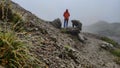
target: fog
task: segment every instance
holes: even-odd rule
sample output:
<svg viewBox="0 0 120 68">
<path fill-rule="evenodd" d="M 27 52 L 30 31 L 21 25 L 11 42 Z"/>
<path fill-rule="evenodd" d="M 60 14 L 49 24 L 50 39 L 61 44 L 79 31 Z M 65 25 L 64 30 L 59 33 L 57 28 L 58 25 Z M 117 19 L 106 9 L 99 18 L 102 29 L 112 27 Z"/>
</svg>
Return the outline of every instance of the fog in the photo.
<svg viewBox="0 0 120 68">
<path fill-rule="evenodd" d="M 63 22 L 63 12 L 67 9 L 69 9 L 70 14 L 71 16 L 70 15 L 70 20 L 75 19 L 76 19 L 80 20 L 83 24 L 84 25 L 89 25 L 96 22 L 100 20 L 103 20 L 109 22 L 120 22 L 120 0 L 11 0 L 17 3 L 26 9 L 30 11 L 34 14 L 40 18 L 44 19 L 45 20 L 51 21 L 57 18 L 60 18 Z"/>
</svg>

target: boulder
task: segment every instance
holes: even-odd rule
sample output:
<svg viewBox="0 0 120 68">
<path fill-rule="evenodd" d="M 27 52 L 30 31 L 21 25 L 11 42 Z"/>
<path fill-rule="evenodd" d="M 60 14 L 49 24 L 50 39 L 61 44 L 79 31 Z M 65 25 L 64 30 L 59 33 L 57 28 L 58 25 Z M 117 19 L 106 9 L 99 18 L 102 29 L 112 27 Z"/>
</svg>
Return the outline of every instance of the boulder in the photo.
<svg viewBox="0 0 120 68">
<path fill-rule="evenodd" d="M 85 36 L 79 33 L 78 36 L 79 41 L 81 41 L 82 43 L 86 43 L 85 42 L 87 39 Z"/>
<path fill-rule="evenodd" d="M 78 20 L 71 20 L 72 24 L 72 26 L 78 28 L 81 32 L 82 28 L 82 23 Z"/>
<path fill-rule="evenodd" d="M 60 19 L 58 18 L 53 21 L 49 23 L 51 24 L 56 28 L 61 29 L 62 24 Z"/>
<path fill-rule="evenodd" d="M 69 27 L 65 29 L 66 31 L 66 33 L 73 35 L 78 35 L 79 32 L 80 34 L 80 30 L 76 29 L 78 28 L 73 28 Z"/>
<path fill-rule="evenodd" d="M 112 44 L 106 42 L 102 42 L 101 44 L 101 48 L 103 48 L 107 50 L 111 50 L 115 48 L 114 47 Z"/>
</svg>

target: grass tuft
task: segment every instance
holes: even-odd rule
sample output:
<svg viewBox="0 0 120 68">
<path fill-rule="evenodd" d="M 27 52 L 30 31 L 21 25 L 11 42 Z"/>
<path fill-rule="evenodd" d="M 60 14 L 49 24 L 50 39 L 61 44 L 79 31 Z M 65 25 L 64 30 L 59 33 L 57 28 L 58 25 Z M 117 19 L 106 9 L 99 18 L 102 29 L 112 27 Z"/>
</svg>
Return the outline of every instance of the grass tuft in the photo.
<svg viewBox="0 0 120 68">
<path fill-rule="evenodd" d="M 115 49 L 111 51 L 112 54 L 116 56 L 120 57 L 120 49 Z"/>
<path fill-rule="evenodd" d="M 18 39 L 15 34 L 16 33 L 11 32 L 1 33 L 0 31 L 0 64 L 8 68 L 8 67 L 11 68 L 23 68 L 27 67 L 28 68 L 32 68 L 34 66 L 38 66 L 41 62 L 34 57 L 32 55 L 29 51 L 29 50 L 26 45 L 27 44 L 25 44 Z"/>
</svg>

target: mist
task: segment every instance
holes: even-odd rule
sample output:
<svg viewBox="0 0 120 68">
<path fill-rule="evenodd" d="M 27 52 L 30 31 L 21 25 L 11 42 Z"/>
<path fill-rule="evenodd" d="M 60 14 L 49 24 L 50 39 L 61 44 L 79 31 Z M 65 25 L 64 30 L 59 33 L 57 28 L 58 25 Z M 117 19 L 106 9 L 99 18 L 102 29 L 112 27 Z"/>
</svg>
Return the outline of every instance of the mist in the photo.
<svg viewBox="0 0 120 68">
<path fill-rule="evenodd" d="M 51 21 L 57 18 L 60 18 L 63 23 L 63 12 L 67 9 L 69 9 L 70 14 L 71 16 L 70 15 L 70 20 L 75 19 L 80 20 L 83 24 L 84 25 L 89 25 L 94 23 L 100 20 L 106 21 L 111 23 L 114 22 L 120 22 L 120 0 L 11 0 L 19 4 L 20 5 L 24 8 L 30 11 L 34 14 L 40 18 L 45 19 L 43 20 Z"/>
</svg>

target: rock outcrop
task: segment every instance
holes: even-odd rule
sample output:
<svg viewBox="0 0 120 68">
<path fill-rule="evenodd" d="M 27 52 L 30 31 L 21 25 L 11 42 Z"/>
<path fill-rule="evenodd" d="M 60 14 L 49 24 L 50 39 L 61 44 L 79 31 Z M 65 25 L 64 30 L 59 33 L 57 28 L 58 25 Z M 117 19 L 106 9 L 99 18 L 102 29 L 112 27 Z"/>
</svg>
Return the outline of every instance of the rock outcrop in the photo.
<svg viewBox="0 0 120 68">
<path fill-rule="evenodd" d="M 114 48 L 115 47 L 111 44 L 106 42 L 102 42 L 101 45 L 101 47 L 107 50 L 113 50 Z"/>
<path fill-rule="evenodd" d="M 80 32 L 81 31 L 76 28 L 68 27 L 69 28 L 64 28 L 66 29 L 62 28 L 66 31 L 66 33 L 73 35 L 78 35 Z"/>
<path fill-rule="evenodd" d="M 79 39 L 82 43 L 86 43 L 85 42 L 87 39 L 85 36 L 80 33 L 78 35 L 78 41 Z"/>
<path fill-rule="evenodd" d="M 49 23 L 51 24 L 56 28 L 61 29 L 62 24 L 60 19 L 58 18 L 53 21 Z"/>
</svg>

